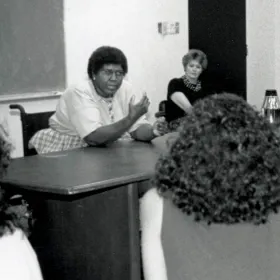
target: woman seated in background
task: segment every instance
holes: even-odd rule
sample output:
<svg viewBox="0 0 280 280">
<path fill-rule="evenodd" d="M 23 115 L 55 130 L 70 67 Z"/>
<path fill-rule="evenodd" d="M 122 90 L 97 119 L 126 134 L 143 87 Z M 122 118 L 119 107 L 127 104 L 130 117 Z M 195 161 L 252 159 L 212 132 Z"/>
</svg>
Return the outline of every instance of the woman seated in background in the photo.
<svg viewBox="0 0 280 280">
<path fill-rule="evenodd" d="M 35 148 L 38 153 L 45 153 L 66 150 L 80 147 L 104 145 L 111 143 L 119 139 L 131 138 L 142 141 L 150 141 L 157 136 L 161 136 L 159 123 L 157 121 L 153 127 L 146 119 L 145 115 L 148 111 L 150 102 L 146 94 L 143 95 L 140 101 L 135 102 L 137 93 L 124 78 L 128 71 L 127 59 L 122 51 L 114 47 L 106 46 L 102 46 L 94 51 L 89 59 L 87 71 L 89 78 L 82 83 L 68 88 L 61 97 L 57 106 L 56 111 L 49 121 L 50 128 L 42 130 L 36 133 L 30 141 L 29 146 Z"/>
<path fill-rule="evenodd" d="M 40 267 L 36 255 L 27 238 L 28 230 L 28 221 L 30 218 L 30 213 L 25 205 L 15 207 L 11 206 L 12 202 L 11 198 L 0 188 L 0 279 L 7 280 L 41 280 L 42 278 Z M 4 125 L 0 121 L 0 176 L 2 176 L 9 164 L 11 145 L 9 141 L 7 131 Z"/>
<path fill-rule="evenodd" d="M 207 67 L 208 62 L 207 57 L 201 50 L 191 49 L 187 54 L 183 56 L 182 61 L 185 73 L 182 77 L 173 79 L 169 82 L 168 87 L 166 109 L 166 120 L 169 124 L 170 131 L 175 131 L 180 125 L 182 119 L 189 111 L 192 105 L 198 100 L 205 97 L 208 94 L 203 90 L 201 82 L 199 78 L 202 73 Z"/>
<path fill-rule="evenodd" d="M 270 124 L 242 99 L 232 94 L 211 95 L 197 102 L 186 117 L 178 136 L 171 146 L 168 153 L 160 158 L 156 167 L 156 172 L 153 182 L 155 188 L 148 191 L 141 200 L 142 252 L 145 280 L 188 279 L 211 280 L 260 280 L 279 279 L 280 249 L 280 217 L 278 213 L 280 205 L 280 139 Z"/>
</svg>

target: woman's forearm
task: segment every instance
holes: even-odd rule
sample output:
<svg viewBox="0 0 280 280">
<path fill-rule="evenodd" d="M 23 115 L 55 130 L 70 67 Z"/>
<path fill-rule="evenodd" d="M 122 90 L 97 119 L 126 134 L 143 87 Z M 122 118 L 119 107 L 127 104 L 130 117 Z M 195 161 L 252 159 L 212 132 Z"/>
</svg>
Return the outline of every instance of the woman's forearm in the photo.
<svg viewBox="0 0 280 280">
<path fill-rule="evenodd" d="M 128 131 L 129 129 L 137 120 L 136 118 L 132 118 L 128 116 L 112 124 L 100 127 L 88 135 L 84 138 L 85 141 L 88 145 L 93 146 L 105 145 L 115 141 L 116 140 L 121 137 L 124 133 Z"/>
<path fill-rule="evenodd" d="M 179 92 L 176 92 L 171 95 L 171 100 L 179 107 L 187 113 L 188 113 L 188 112 L 192 106 L 191 105 L 189 101 L 185 96 L 183 93 Z"/>
</svg>

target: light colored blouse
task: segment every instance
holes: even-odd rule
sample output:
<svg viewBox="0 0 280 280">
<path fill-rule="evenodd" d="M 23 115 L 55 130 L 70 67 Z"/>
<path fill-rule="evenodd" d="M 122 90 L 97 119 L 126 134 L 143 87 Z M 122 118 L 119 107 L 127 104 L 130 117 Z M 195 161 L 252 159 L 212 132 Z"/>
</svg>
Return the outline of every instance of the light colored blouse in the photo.
<svg viewBox="0 0 280 280">
<path fill-rule="evenodd" d="M 124 80 L 121 86 L 111 100 L 107 100 L 98 95 L 91 81 L 86 79 L 84 82 L 78 85 L 69 87 L 62 95 L 57 105 L 55 114 L 49 120 L 50 127 L 59 132 L 65 134 L 83 138 L 100 127 L 119 121 L 128 115 L 130 100 L 135 93 L 138 100 L 141 97 L 136 93 L 128 82 Z M 136 130 L 141 124 L 148 123 L 146 116 L 142 116 L 129 130 L 129 132 Z"/>
</svg>

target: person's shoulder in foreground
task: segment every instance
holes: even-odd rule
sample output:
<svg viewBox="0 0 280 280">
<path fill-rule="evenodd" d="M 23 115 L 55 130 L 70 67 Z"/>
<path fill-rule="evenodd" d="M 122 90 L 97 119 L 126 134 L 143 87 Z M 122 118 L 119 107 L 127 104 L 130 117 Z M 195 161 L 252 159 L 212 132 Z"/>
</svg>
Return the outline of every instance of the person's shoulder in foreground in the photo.
<svg viewBox="0 0 280 280">
<path fill-rule="evenodd" d="M 37 257 L 26 236 L 28 229 L 25 219 L 29 217 L 27 211 L 24 216 L 19 217 L 18 213 L 14 212 L 10 204 L 10 197 L 7 196 L 3 189 L 0 188 L 0 279 L 11 280 L 41 280 L 42 278 L 41 272 Z M 10 155 L 11 145 L 6 128 L 1 122 L 0 125 L 0 175 L 2 177 L 8 167 L 10 160 Z"/>
</svg>

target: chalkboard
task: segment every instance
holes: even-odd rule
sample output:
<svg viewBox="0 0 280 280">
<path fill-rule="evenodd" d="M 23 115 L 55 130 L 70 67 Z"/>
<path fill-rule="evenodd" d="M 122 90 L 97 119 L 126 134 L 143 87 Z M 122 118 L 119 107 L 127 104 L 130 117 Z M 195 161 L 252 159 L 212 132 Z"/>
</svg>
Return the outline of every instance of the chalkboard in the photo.
<svg viewBox="0 0 280 280">
<path fill-rule="evenodd" d="M 7 94 L 45 92 L 65 89 L 65 67 L 63 13 L 63 0 L 0 0 L 0 95 Z"/>
</svg>

